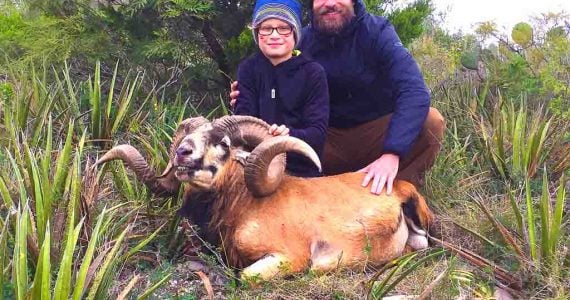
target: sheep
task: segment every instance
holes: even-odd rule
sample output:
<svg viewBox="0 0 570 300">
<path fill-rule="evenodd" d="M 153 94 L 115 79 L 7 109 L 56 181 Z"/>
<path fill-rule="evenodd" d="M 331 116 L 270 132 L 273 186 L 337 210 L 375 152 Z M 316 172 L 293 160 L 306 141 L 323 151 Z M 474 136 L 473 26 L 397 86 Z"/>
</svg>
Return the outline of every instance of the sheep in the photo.
<svg viewBox="0 0 570 300">
<path fill-rule="evenodd" d="M 285 174 L 285 152 L 296 152 L 304 155 L 320 168 L 318 156 L 310 146 L 297 138 L 286 136 L 272 137 L 268 132 L 268 124 L 254 117 L 242 116 L 227 116 L 209 123 L 203 120 L 186 122 L 183 129 L 179 128 L 173 140 L 169 165 L 161 177 L 154 180 L 177 181 L 185 185 L 184 204 L 180 212 L 191 219 L 202 218 L 198 223 L 205 227 L 206 234 L 223 248 L 230 266 L 241 269 L 241 278 L 265 280 L 306 270 L 322 273 L 341 267 L 356 268 L 366 264 L 381 265 L 399 256 L 406 250 L 417 250 L 427 247 L 426 231 L 432 220 L 432 215 L 424 199 L 410 182 L 396 181 L 391 195 L 374 195 L 360 185 L 362 174 L 354 173 L 312 178 L 301 178 Z M 149 172 L 148 165 L 141 167 L 142 156 L 131 146 L 120 145 L 110 150 L 96 164 L 115 159 L 122 159 L 140 176 Z M 143 181 L 148 185 L 153 181 L 148 179 Z M 197 207 L 205 211 L 194 211 Z M 198 126 L 188 126 L 189 122 Z"/>
</svg>

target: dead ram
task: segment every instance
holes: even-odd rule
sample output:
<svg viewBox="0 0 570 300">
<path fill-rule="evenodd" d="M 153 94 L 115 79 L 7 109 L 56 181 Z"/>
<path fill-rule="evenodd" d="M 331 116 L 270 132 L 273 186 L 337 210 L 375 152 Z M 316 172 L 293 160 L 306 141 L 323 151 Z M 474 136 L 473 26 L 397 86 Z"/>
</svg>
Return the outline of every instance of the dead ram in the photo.
<svg viewBox="0 0 570 300">
<path fill-rule="evenodd" d="M 325 272 L 340 267 L 354 267 L 370 264 L 379 265 L 401 255 L 406 248 L 419 249 L 427 247 L 426 230 L 430 224 L 432 215 L 424 199 L 409 182 L 396 181 L 392 195 L 374 195 L 360 185 L 362 174 L 352 173 L 316 178 L 300 178 L 285 174 L 285 152 L 302 153 L 320 167 L 317 155 L 307 144 L 293 137 L 273 137 L 268 134 L 268 125 L 259 119 L 243 116 L 229 116 L 210 122 L 203 118 L 188 119 L 179 125 L 171 146 L 169 164 L 161 176 L 157 177 L 137 150 L 129 145 L 116 146 L 105 154 L 96 164 L 116 159 L 122 159 L 154 193 L 164 196 L 176 194 L 180 185 L 184 184 L 184 204 L 181 212 L 204 229 L 206 237 L 223 246 L 230 266 L 242 269 L 242 277 L 268 279 L 278 275 L 300 272 L 308 268 L 317 272 Z"/>
</svg>

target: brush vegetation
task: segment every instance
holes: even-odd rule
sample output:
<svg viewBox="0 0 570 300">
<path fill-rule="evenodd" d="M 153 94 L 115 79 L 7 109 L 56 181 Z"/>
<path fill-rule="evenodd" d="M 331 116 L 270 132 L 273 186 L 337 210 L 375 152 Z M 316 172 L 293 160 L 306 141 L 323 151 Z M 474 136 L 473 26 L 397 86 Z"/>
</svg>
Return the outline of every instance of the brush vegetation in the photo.
<svg viewBox="0 0 570 300">
<path fill-rule="evenodd" d="M 376 299 L 401 293 L 423 299 L 478 298 L 490 300 L 498 289 L 524 299 L 568 299 L 570 287 L 568 197 L 570 158 L 570 58 L 569 16 L 563 12 L 540 15 L 515 26 L 509 34 L 501 34 L 492 22 L 479 24 L 474 35 L 451 35 L 440 29 L 427 1 L 401 8 L 396 1 L 365 1 L 372 10 L 389 13 L 410 50 L 422 68 L 435 105 L 447 120 L 447 130 L 441 154 L 427 177 L 422 192 L 439 217 L 430 249 L 405 255 L 379 268 L 368 266 L 361 270 L 340 270 L 321 276 L 308 273 L 251 286 L 240 282 L 224 262 L 224 253 L 199 239 L 196 228 L 175 214 L 181 203 L 179 197 L 157 200 L 122 164 L 110 163 L 97 170 L 90 166 L 101 153 L 118 143 L 135 143 L 156 170 L 162 170 L 168 162 L 168 147 L 176 124 L 185 118 L 201 115 L 212 118 L 227 114 L 227 88 L 238 61 L 253 50 L 250 32 L 246 27 L 254 1 L 0 1 L 0 299 L 122 299 L 169 298 L 182 299 L 215 298 Z M 424 21 L 415 27 L 404 21 L 413 18 Z M 490 38 L 498 42 L 485 43 Z"/>
</svg>

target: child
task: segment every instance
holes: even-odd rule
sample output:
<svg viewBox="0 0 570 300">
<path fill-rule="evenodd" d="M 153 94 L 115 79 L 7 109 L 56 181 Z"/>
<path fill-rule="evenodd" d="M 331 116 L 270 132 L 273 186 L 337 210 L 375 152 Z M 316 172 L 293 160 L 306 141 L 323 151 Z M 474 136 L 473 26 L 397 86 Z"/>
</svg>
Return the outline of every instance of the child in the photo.
<svg viewBox="0 0 570 300">
<path fill-rule="evenodd" d="M 328 125 L 329 109 L 329 97 L 325 71 L 319 64 L 307 58 L 294 48 L 300 39 L 301 31 L 300 17 L 301 13 L 301 5 L 295 0 L 259 0 L 255 5 L 252 24 L 254 40 L 258 44 L 260 51 L 247 59 L 240 64 L 238 70 L 239 94 L 234 113 L 238 115 L 251 115 L 262 119 L 272 125 L 268 131 L 273 135 L 288 135 L 299 138 L 307 143 L 321 156 L 323 149 Z M 320 176 L 318 169 L 307 159 L 294 153 L 287 153 L 287 171 L 291 174 L 304 177 Z"/>
</svg>

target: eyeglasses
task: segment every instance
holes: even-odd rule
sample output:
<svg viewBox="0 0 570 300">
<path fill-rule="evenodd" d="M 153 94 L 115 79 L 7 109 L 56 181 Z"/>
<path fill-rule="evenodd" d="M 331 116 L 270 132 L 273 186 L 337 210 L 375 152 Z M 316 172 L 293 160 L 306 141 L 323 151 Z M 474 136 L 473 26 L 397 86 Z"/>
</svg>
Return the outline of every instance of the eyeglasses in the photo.
<svg viewBox="0 0 570 300">
<path fill-rule="evenodd" d="M 291 33 L 292 31 L 292 27 L 290 26 L 281 26 L 277 27 L 261 27 L 257 30 L 260 35 L 264 36 L 268 36 L 270 35 L 276 30 L 279 35 L 287 35 Z"/>
</svg>

